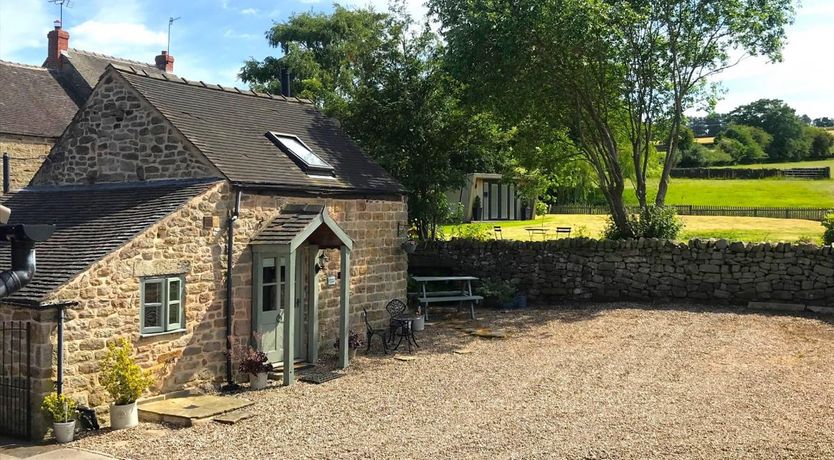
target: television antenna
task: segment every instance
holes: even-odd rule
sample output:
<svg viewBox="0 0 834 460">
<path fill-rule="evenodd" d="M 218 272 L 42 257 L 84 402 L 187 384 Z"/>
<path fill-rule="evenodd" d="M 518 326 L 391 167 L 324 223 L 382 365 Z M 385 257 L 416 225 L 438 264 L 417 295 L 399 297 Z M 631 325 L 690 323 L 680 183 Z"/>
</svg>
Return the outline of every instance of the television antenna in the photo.
<svg viewBox="0 0 834 460">
<path fill-rule="evenodd" d="M 51 3 L 54 4 L 59 5 L 59 25 L 63 26 L 63 11 L 64 7 L 70 8 L 70 4 L 72 0 L 48 0 L 50 4 Z"/>
<path fill-rule="evenodd" d="M 170 55 L 170 50 L 171 30 L 172 26 L 174 22 L 182 18 L 180 17 L 170 17 L 168 23 L 168 41 L 166 53 Z"/>
</svg>

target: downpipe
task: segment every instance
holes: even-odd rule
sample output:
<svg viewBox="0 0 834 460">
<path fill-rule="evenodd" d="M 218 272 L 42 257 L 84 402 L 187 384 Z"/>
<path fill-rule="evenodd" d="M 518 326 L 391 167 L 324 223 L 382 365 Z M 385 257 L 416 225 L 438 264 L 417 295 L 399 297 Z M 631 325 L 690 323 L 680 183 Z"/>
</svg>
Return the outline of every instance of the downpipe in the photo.
<svg viewBox="0 0 834 460">
<path fill-rule="evenodd" d="M 234 226 L 239 217 L 241 197 L 242 193 L 240 189 L 233 189 L 235 196 L 234 207 L 232 212 L 229 217 L 227 225 L 227 242 L 226 249 L 227 261 L 226 284 L 225 318 L 226 340 L 226 383 L 221 390 L 228 391 L 234 391 L 240 387 L 234 382 L 232 358 L 232 345 L 233 326 L 232 322 L 233 312 L 233 268 L 234 234 Z"/>
<path fill-rule="evenodd" d="M 0 298 L 5 298 L 19 291 L 30 283 L 36 273 L 36 258 L 35 243 L 47 240 L 55 230 L 54 225 L 34 225 L 17 224 L 13 225 L 0 225 L 0 240 L 9 241 L 11 246 L 11 268 L 0 272 Z"/>
</svg>

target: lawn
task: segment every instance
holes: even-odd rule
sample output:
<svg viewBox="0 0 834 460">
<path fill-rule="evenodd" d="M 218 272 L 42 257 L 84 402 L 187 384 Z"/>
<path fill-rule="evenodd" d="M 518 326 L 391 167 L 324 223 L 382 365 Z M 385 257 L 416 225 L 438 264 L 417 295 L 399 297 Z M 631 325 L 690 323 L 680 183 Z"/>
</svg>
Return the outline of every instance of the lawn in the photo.
<svg viewBox="0 0 834 460">
<path fill-rule="evenodd" d="M 319 385 L 299 383 L 291 387 L 272 386 L 264 390 L 231 396 L 251 400 L 253 417 L 229 426 L 210 422 L 182 429 L 144 423 L 136 428 L 86 437 L 72 445 L 133 459 L 374 458 L 552 458 L 591 459 L 834 458 L 834 388 L 829 381 L 834 372 L 834 328 L 830 322 L 812 318 L 671 306 L 660 309 L 620 303 L 501 313 L 479 310 L 480 324 L 439 318 L 418 335 L 420 347 L 409 362 L 363 350 L 342 378 Z M 478 339 L 466 333 L 466 327 L 487 327 L 506 333 L 506 339 Z"/>
<path fill-rule="evenodd" d="M 754 242 L 765 241 L 796 241 L 800 239 L 810 239 L 816 242 L 821 238 L 823 228 L 818 222 L 803 220 L 736 217 L 680 216 L 686 226 L 679 239 L 686 241 L 693 238 L 721 238 Z M 583 236 L 599 238 L 606 223 L 607 216 L 599 215 L 547 215 L 544 220 L 544 226 L 553 229 L 558 226 L 570 226 L 573 230 L 572 236 Z M 530 227 L 541 226 L 542 218 L 534 221 L 517 221 L 476 224 L 488 229 L 491 237 L 493 224 L 501 226 L 504 239 L 529 240 L 529 235 L 525 228 Z M 447 236 L 454 234 L 453 226 L 445 226 L 444 231 Z M 535 236 L 536 241 L 542 237 Z"/>
<path fill-rule="evenodd" d="M 834 180 L 765 179 L 755 180 L 716 180 L 694 179 L 672 179 L 666 200 L 668 204 L 767 207 L 787 207 L 834 208 Z M 625 198 L 629 204 L 637 204 L 636 196 L 631 189 L 625 191 Z M 650 196 L 654 196 L 657 184 L 657 180 L 650 180 Z"/>
</svg>

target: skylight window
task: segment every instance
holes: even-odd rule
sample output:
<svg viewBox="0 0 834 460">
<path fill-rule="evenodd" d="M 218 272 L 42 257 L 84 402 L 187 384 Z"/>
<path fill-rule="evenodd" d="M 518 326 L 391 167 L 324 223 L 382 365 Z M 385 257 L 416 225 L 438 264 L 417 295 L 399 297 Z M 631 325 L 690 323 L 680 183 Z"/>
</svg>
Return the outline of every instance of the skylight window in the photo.
<svg viewBox="0 0 834 460">
<path fill-rule="evenodd" d="M 268 138 L 289 156 L 302 170 L 311 175 L 332 175 L 334 168 L 315 154 L 307 145 L 296 136 L 292 135 L 275 132 L 268 132 L 265 136 Z"/>
</svg>

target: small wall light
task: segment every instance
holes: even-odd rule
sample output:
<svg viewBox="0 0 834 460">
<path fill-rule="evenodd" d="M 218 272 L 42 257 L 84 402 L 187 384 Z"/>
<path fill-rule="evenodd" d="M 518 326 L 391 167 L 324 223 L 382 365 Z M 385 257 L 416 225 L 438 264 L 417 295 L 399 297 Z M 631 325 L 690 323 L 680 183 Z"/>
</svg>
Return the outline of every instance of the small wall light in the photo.
<svg viewBox="0 0 834 460">
<path fill-rule="evenodd" d="M 315 270 L 317 274 L 318 273 L 326 268 L 327 263 L 329 262 L 329 257 L 328 259 L 327 255 L 323 252 L 322 251 L 318 258 L 318 260 L 315 266 Z"/>
</svg>

